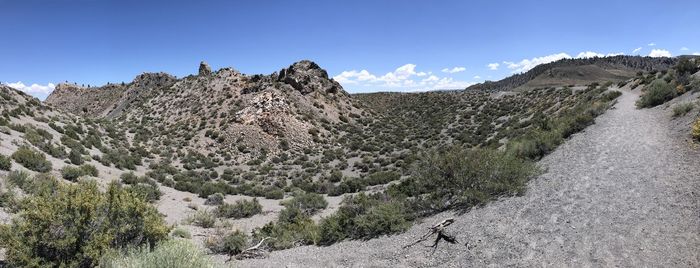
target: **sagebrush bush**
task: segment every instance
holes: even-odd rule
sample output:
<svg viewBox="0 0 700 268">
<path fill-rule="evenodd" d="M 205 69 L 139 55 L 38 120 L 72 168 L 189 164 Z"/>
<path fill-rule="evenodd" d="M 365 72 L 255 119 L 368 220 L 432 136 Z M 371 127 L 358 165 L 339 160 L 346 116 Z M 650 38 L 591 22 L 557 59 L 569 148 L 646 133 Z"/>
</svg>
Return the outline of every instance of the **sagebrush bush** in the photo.
<svg viewBox="0 0 700 268">
<path fill-rule="evenodd" d="M 276 222 L 271 222 L 260 228 L 254 229 L 254 237 L 260 239 L 267 237 L 273 237 L 268 244 L 271 248 L 276 250 L 289 248 L 301 245 L 309 245 L 316 244 L 319 240 L 319 232 L 318 225 L 307 215 L 297 208 L 285 208 L 280 213 Z"/>
<path fill-rule="evenodd" d="M 9 157 L 0 154 L 0 170 L 10 171 L 12 163 Z"/>
<path fill-rule="evenodd" d="M 645 108 L 654 107 L 672 99 L 676 96 L 676 91 L 672 85 L 662 79 L 655 79 L 646 89 L 646 90 L 640 97 L 637 101 L 636 104 L 638 108 Z"/>
<path fill-rule="evenodd" d="M 224 195 L 220 193 L 214 193 L 216 194 L 209 195 L 205 201 L 204 205 L 212 205 L 214 206 L 223 204 L 224 200 Z"/>
<path fill-rule="evenodd" d="M 213 228 L 216 222 L 216 218 L 214 214 L 208 210 L 199 210 L 196 212 L 187 219 L 187 221 L 196 226 L 198 226 L 204 228 Z"/>
<path fill-rule="evenodd" d="M 209 236 L 205 242 L 205 246 L 213 252 L 221 254 L 235 255 L 240 253 L 245 250 L 248 244 L 248 236 L 244 233 L 239 230 L 220 236 Z"/>
<path fill-rule="evenodd" d="M 236 219 L 245 218 L 251 217 L 262 212 L 262 206 L 256 198 L 251 199 L 253 200 L 237 200 L 234 204 L 224 203 L 220 205 L 215 209 L 215 213 L 218 217 L 227 218 L 232 218 Z"/>
<path fill-rule="evenodd" d="M 673 117 L 677 117 L 685 115 L 690 112 L 694 108 L 694 104 L 690 102 L 685 103 L 679 104 L 678 104 L 673 107 Z"/>
<path fill-rule="evenodd" d="M 428 155 L 418 162 L 411 179 L 405 183 L 415 183 L 416 192 L 408 194 L 412 196 L 424 196 L 428 202 L 428 209 L 442 210 L 447 209 L 465 209 L 502 195 L 510 195 L 524 192 L 526 182 L 537 173 L 537 169 L 533 163 L 506 152 L 488 149 L 467 149 L 459 147 L 455 147 L 449 150 Z"/>
<path fill-rule="evenodd" d="M 295 195 L 292 199 L 288 200 L 282 202 L 282 205 L 288 208 L 298 208 L 303 212 L 308 215 L 314 215 L 317 211 L 325 209 L 328 205 L 328 203 L 322 195 L 315 193 L 311 193 L 303 192 Z"/>
<path fill-rule="evenodd" d="M 49 172 L 52 168 L 52 164 L 48 161 L 43 153 L 35 150 L 28 146 L 24 145 L 18 148 L 12 155 L 12 159 L 14 160 L 28 169 L 38 172 Z"/>
<path fill-rule="evenodd" d="M 190 232 L 186 229 L 181 227 L 176 227 L 178 228 L 174 228 L 171 232 L 170 235 L 174 237 L 189 239 L 191 238 L 191 236 Z"/>
<path fill-rule="evenodd" d="M 190 241 L 181 239 L 170 239 L 159 243 L 154 247 L 145 246 L 137 248 L 133 248 L 120 252 L 114 252 L 103 257 L 100 263 L 99 267 L 110 268 L 159 268 L 163 267 L 174 268 L 209 268 L 214 267 L 207 255 Z"/>
<path fill-rule="evenodd" d="M 41 193 L 27 197 L 20 211 L 9 226 L 5 227 L 1 233 L 2 241 L 6 249 L 6 259 L 11 266 L 22 267 L 50 266 L 55 267 L 89 267 L 96 266 L 102 255 L 109 250 L 148 244 L 152 245 L 166 238 L 169 230 L 162 217 L 154 207 L 124 190 L 118 185 L 113 183 L 109 185 L 106 192 L 101 192 L 95 181 L 85 181 L 77 184 L 58 184 L 54 191 Z"/>
<path fill-rule="evenodd" d="M 382 195 L 371 196 L 361 193 L 357 195 L 346 197 L 337 212 L 322 220 L 319 227 L 319 239 L 318 243 L 322 245 L 329 245 L 347 239 L 367 239 L 377 237 L 381 235 L 392 234 L 404 231 L 409 227 L 411 218 L 404 203 L 397 200 L 386 201 Z"/>
</svg>

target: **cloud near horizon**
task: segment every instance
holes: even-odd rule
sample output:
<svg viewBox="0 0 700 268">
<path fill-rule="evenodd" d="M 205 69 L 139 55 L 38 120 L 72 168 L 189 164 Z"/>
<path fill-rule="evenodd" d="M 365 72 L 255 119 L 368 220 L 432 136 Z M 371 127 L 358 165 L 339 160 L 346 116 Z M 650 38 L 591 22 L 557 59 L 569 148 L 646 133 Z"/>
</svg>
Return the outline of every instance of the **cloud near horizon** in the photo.
<svg viewBox="0 0 700 268">
<path fill-rule="evenodd" d="M 464 67 L 453 67 L 452 69 L 448 68 L 445 68 L 441 70 L 442 72 L 447 73 L 456 73 L 465 71 L 467 69 Z"/>
<path fill-rule="evenodd" d="M 648 56 L 653 57 L 672 57 L 672 55 L 668 50 L 660 49 L 653 49 L 649 54 Z"/>
<path fill-rule="evenodd" d="M 30 94 L 50 94 L 55 88 L 55 84 L 51 83 L 49 83 L 46 85 L 40 85 L 35 83 L 30 85 L 26 85 L 21 81 L 17 81 L 19 82 L 11 83 L 3 83 L 6 85 L 10 87 L 24 92 Z"/>
<path fill-rule="evenodd" d="M 351 86 L 376 89 L 383 88 L 390 88 L 391 90 L 414 91 L 421 91 L 445 89 L 460 89 L 475 84 L 475 82 L 457 80 L 451 77 L 440 77 L 430 72 L 420 71 L 416 71 L 416 65 L 410 63 L 399 67 L 393 71 L 380 76 L 373 74 L 366 70 L 356 70 L 344 71 L 332 78 L 346 87 Z M 451 69 L 447 68 L 441 70 L 446 73 L 455 73 L 463 71 L 467 69 L 463 67 L 455 67 Z"/>
</svg>

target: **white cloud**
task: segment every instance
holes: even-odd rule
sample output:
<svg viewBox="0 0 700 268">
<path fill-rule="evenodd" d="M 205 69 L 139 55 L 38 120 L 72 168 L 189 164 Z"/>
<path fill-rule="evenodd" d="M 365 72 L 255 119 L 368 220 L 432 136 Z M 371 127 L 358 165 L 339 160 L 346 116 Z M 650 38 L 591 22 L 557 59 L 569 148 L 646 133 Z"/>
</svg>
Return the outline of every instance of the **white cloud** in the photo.
<svg viewBox="0 0 700 268">
<path fill-rule="evenodd" d="M 587 58 L 600 57 L 604 57 L 605 55 L 600 53 L 589 51 L 585 51 L 587 52 L 581 52 L 575 57 L 578 58 Z"/>
<path fill-rule="evenodd" d="M 639 47 L 635 49 L 631 52 L 633 53 L 637 53 L 642 50 L 642 47 Z"/>
<path fill-rule="evenodd" d="M 491 70 L 498 70 L 498 67 L 501 65 L 498 63 L 491 63 L 486 66 Z"/>
<path fill-rule="evenodd" d="M 683 47 L 679 50 L 683 51 L 687 51 L 690 50 L 686 47 Z"/>
<path fill-rule="evenodd" d="M 441 71 L 445 73 L 456 73 L 465 71 L 467 69 L 464 67 L 453 67 L 452 69 L 446 68 L 442 69 Z"/>
<path fill-rule="evenodd" d="M 620 52 L 618 53 L 612 53 L 604 54 L 591 51 L 584 51 L 586 52 L 581 52 L 575 57 L 578 58 L 584 58 L 603 57 L 609 57 L 622 55 L 625 54 Z"/>
<path fill-rule="evenodd" d="M 442 77 L 435 75 L 431 72 L 417 71 L 415 64 L 406 64 L 392 71 L 380 76 L 373 74 L 366 70 L 356 71 L 358 70 L 344 71 L 332 78 L 347 87 L 351 84 L 354 90 L 359 90 L 366 89 L 375 91 L 379 88 L 389 88 L 390 90 L 411 91 L 422 91 L 442 89 L 457 89 L 464 88 L 475 83 L 456 80 L 450 77 Z M 463 67 L 457 67 L 450 69 L 445 69 L 450 73 L 461 72 L 466 69 Z"/>
<path fill-rule="evenodd" d="M 477 75 L 472 78 L 476 79 L 481 79 L 481 77 Z"/>
<path fill-rule="evenodd" d="M 357 83 L 357 81 L 373 81 L 377 79 L 377 77 L 371 74 L 366 70 L 356 71 L 357 70 L 354 70 L 350 71 L 344 71 L 340 74 L 332 78 L 335 80 L 339 82 L 340 83 Z"/>
<path fill-rule="evenodd" d="M 695 52 L 693 53 L 691 54 L 693 55 L 700 56 L 700 52 Z"/>
<path fill-rule="evenodd" d="M 649 54 L 648 56 L 653 57 L 670 57 L 672 56 L 670 52 L 666 50 L 662 49 L 653 49 Z"/>
<path fill-rule="evenodd" d="M 46 85 L 33 84 L 28 86 L 23 83 L 24 82 L 19 81 L 18 82 L 12 83 L 5 83 L 6 85 L 10 87 L 24 92 L 30 94 L 49 94 L 54 90 L 55 86 L 53 83 L 49 83 Z"/>
<path fill-rule="evenodd" d="M 572 57 L 565 53 L 557 53 L 559 54 L 554 54 L 541 57 L 538 57 L 530 59 L 524 59 L 517 63 L 513 62 L 506 61 L 502 62 L 508 67 L 506 68 L 513 70 L 513 73 L 525 72 L 533 68 L 538 65 L 556 61 L 561 59 L 570 58 Z"/>
<path fill-rule="evenodd" d="M 655 46 L 657 45 L 653 42 L 652 42 L 647 45 L 649 46 Z"/>
</svg>

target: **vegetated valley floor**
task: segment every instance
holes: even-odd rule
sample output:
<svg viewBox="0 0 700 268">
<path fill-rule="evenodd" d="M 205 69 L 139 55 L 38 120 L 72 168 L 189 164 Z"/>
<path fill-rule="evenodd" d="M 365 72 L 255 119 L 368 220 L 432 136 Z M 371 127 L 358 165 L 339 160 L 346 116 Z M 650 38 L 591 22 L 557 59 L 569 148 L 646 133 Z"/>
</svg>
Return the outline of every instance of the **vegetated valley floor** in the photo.
<svg viewBox="0 0 700 268">
<path fill-rule="evenodd" d="M 503 267 L 507 266 L 564 267 L 700 267 L 700 158 L 697 151 L 673 130 L 668 113 L 660 108 L 639 110 L 633 105 L 640 92 L 624 90 L 615 107 L 596 119 L 596 124 L 577 134 L 538 164 L 547 172 L 530 182 L 525 196 L 505 198 L 464 214 L 442 213 L 426 219 L 403 234 L 365 241 L 348 241 L 326 247 L 306 246 L 271 253 L 270 258 L 245 260 L 236 264 L 247 267 L 434 267 Z M 441 243 L 434 254 L 431 248 L 418 245 L 405 249 L 401 247 L 414 241 L 426 232 L 428 227 L 448 217 L 454 217 L 456 221 L 448 229 L 458 240 L 458 244 Z M 426 241 L 423 245 L 430 245 L 433 241 Z"/>
</svg>

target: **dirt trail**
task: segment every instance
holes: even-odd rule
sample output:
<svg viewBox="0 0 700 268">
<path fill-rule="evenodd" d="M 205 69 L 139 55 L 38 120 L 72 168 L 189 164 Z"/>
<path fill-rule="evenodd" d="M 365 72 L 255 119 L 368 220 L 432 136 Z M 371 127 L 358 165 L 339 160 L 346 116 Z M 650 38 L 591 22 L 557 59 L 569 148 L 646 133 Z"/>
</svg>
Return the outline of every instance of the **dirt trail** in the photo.
<svg viewBox="0 0 700 268">
<path fill-rule="evenodd" d="M 415 226 L 403 234 L 366 241 L 349 241 L 326 247 L 307 246 L 272 253 L 268 259 L 248 260 L 236 264 L 247 267 L 476 267 L 498 267 L 511 266 L 524 267 L 700 267 L 700 158 L 687 142 L 669 128 L 669 117 L 664 111 L 657 109 L 636 110 L 634 104 L 638 93 L 625 91 L 615 108 L 598 118 L 596 124 L 577 134 L 539 163 L 547 172 L 530 182 L 527 193 L 523 196 L 503 199 L 462 215 L 454 215 L 456 222 L 449 228 L 458 237 L 459 245 L 443 245 L 431 256 L 431 249 L 418 246 L 407 249 L 400 248 L 411 242 L 425 232 L 427 226 L 453 215 L 449 213 L 434 216 Z"/>
</svg>

